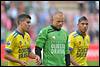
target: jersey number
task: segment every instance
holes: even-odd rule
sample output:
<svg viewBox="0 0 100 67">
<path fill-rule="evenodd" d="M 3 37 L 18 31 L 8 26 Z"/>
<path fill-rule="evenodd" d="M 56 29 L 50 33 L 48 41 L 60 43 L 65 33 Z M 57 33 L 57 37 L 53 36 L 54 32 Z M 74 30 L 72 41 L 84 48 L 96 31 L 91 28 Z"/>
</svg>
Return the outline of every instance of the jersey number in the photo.
<svg viewBox="0 0 100 67">
<path fill-rule="evenodd" d="M 78 48 L 77 55 L 77 57 L 85 57 L 87 53 L 87 48 Z"/>
</svg>

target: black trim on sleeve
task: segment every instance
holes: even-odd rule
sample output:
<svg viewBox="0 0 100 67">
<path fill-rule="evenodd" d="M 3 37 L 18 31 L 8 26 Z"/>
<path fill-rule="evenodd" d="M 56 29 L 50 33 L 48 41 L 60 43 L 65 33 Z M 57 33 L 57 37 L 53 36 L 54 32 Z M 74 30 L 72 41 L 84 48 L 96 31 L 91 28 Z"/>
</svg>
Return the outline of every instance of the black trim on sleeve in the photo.
<svg viewBox="0 0 100 67">
<path fill-rule="evenodd" d="M 66 54 L 65 56 L 66 66 L 69 66 L 70 64 L 70 54 Z"/>
<path fill-rule="evenodd" d="M 28 51 L 31 52 L 31 48 L 28 48 Z"/>
<path fill-rule="evenodd" d="M 13 51 L 10 49 L 5 48 L 5 52 L 7 53 L 11 53 Z"/>
<path fill-rule="evenodd" d="M 43 49 L 37 46 L 35 48 L 35 54 L 39 56 L 41 59 L 41 51 Z"/>
</svg>

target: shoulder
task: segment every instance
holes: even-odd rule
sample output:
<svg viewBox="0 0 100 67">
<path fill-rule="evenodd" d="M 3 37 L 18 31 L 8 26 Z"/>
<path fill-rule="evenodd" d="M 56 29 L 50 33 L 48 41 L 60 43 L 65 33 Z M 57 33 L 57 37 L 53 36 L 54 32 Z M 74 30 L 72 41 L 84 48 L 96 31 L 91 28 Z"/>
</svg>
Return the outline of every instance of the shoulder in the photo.
<svg viewBox="0 0 100 67">
<path fill-rule="evenodd" d="M 48 30 L 49 32 L 52 28 L 49 26 L 42 28 L 39 33 L 39 34 L 42 33 L 48 33 Z"/>
<path fill-rule="evenodd" d="M 29 37 L 30 37 L 29 33 L 25 32 L 25 35 Z"/>
<path fill-rule="evenodd" d="M 67 30 L 66 32 L 64 29 L 61 29 L 62 32 L 68 36 L 69 35 Z"/>
<path fill-rule="evenodd" d="M 17 35 L 18 34 L 14 31 L 6 38 L 15 38 Z"/>
<path fill-rule="evenodd" d="M 67 32 L 63 29 L 60 30 L 63 31 L 64 33 Z"/>
<path fill-rule="evenodd" d="M 76 37 L 77 35 L 78 37 L 78 33 L 75 31 L 71 33 L 70 36 Z"/>
<path fill-rule="evenodd" d="M 87 37 L 91 37 L 87 34 L 86 35 Z"/>
<path fill-rule="evenodd" d="M 86 37 L 87 35 L 87 39 L 90 39 L 90 37 L 87 33 Z"/>
<path fill-rule="evenodd" d="M 49 26 L 43 28 L 39 31 L 45 31 L 49 29 Z"/>
<path fill-rule="evenodd" d="M 6 38 L 6 41 L 11 41 L 15 39 L 18 34 L 14 31 Z"/>
<path fill-rule="evenodd" d="M 47 30 L 52 29 L 51 26 L 47 26 L 42 29 L 43 30 Z"/>
<path fill-rule="evenodd" d="M 18 35 L 18 34 L 15 30 L 12 35 L 15 39 Z"/>
</svg>

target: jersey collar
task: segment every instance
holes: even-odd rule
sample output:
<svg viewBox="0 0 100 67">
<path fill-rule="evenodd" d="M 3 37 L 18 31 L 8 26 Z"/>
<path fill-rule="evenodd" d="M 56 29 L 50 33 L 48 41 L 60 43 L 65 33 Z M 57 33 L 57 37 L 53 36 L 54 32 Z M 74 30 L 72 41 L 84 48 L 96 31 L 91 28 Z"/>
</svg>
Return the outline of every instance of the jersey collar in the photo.
<svg viewBox="0 0 100 67">
<path fill-rule="evenodd" d="M 54 30 L 58 31 L 62 30 L 60 29 L 62 28 L 58 29 L 52 25 L 51 26 Z"/>
<path fill-rule="evenodd" d="M 76 32 L 80 35 L 82 35 L 82 33 L 81 32 L 77 30 Z"/>
<path fill-rule="evenodd" d="M 81 32 L 79 30 L 75 31 L 77 32 L 77 34 L 81 35 L 84 39 L 85 35 L 84 37 Z"/>
<path fill-rule="evenodd" d="M 17 30 L 16 31 L 16 32 L 24 37 L 24 34 L 23 34 Z"/>
</svg>

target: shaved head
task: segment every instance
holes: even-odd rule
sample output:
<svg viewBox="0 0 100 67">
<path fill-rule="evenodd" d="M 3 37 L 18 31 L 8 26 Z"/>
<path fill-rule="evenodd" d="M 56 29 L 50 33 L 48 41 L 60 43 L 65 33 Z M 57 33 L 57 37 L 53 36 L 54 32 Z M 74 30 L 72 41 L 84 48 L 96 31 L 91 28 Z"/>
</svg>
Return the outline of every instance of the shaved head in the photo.
<svg viewBox="0 0 100 67">
<path fill-rule="evenodd" d="M 58 12 L 55 13 L 52 17 L 53 26 L 54 26 L 59 29 L 62 27 L 65 20 L 65 18 L 63 12 L 58 11 Z"/>
<path fill-rule="evenodd" d="M 64 18 L 64 16 L 63 12 L 57 11 L 59 12 L 57 12 L 53 15 L 53 19 L 58 18 L 59 19 L 60 18 Z"/>
</svg>

